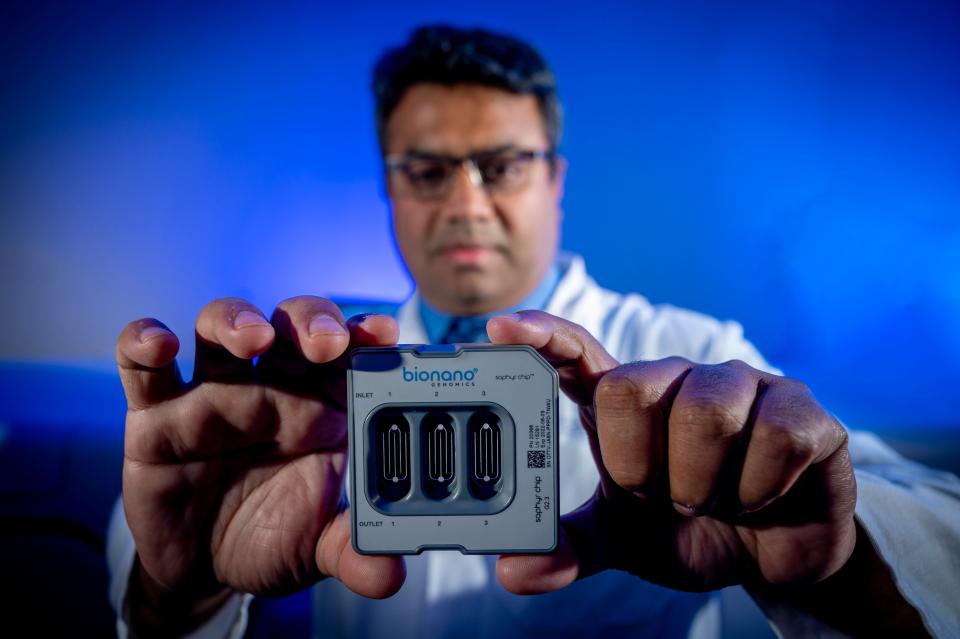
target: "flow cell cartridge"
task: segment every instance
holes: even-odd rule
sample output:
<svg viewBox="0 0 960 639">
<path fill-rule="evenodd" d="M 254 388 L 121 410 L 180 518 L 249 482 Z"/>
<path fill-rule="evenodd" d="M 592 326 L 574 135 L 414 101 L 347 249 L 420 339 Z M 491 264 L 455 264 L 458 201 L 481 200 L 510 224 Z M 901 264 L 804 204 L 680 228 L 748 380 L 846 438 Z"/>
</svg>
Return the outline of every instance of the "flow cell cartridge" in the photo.
<svg viewBox="0 0 960 639">
<path fill-rule="evenodd" d="M 458 549 L 466 553 L 548 552 L 555 548 L 557 537 L 558 470 L 556 424 L 558 384 L 556 371 L 529 346 L 446 345 L 356 349 L 351 353 L 348 386 L 353 543 L 358 552 L 412 554 L 431 548 Z"/>
</svg>

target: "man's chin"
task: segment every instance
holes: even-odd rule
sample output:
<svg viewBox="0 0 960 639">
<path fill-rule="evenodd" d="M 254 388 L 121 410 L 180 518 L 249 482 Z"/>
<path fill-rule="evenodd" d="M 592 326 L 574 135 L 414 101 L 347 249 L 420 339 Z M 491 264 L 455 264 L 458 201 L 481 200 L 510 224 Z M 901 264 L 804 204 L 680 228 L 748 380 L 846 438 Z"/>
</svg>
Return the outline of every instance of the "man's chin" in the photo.
<svg viewBox="0 0 960 639">
<path fill-rule="evenodd" d="M 447 284 L 441 294 L 445 301 L 443 310 L 460 315 L 486 314 L 499 310 L 498 297 L 502 292 L 502 286 L 498 286 L 498 280 L 501 285 L 504 275 L 492 275 L 483 269 L 475 267 L 459 267 L 447 272 L 445 279 Z"/>
</svg>

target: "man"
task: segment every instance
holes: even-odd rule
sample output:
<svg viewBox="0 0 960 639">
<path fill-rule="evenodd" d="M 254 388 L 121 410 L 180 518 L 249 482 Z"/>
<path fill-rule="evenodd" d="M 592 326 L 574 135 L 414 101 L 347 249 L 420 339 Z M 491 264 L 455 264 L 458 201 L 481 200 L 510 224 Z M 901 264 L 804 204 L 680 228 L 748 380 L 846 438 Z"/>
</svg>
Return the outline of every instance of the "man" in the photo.
<svg viewBox="0 0 960 639">
<path fill-rule="evenodd" d="M 249 594 L 279 595 L 314 585 L 317 636 L 480 636 L 544 632 L 563 637 L 618 632 L 670 637 L 719 635 L 717 600 L 706 592 L 743 583 L 785 635 L 837 630 L 852 634 L 947 635 L 958 619 L 948 598 L 957 585 L 957 572 L 924 574 L 930 566 L 957 561 L 957 478 L 911 466 L 868 435 L 849 435 L 800 383 L 779 376 L 742 336 L 738 326 L 601 289 L 587 276 L 581 259 L 557 252 L 566 161 L 558 155 L 560 112 L 552 73 L 529 45 L 501 35 L 440 27 L 417 30 L 406 45 L 383 56 L 375 72 L 378 125 L 397 244 L 418 288 L 410 301 L 386 314 L 354 315 L 321 298 L 305 296 L 283 301 L 270 317 L 239 298 L 212 301 L 198 315 L 196 364 L 191 384 L 184 384 L 175 365 L 178 339 L 155 319 L 132 321 L 118 338 L 117 357 L 128 402 L 123 491 L 111 538 L 114 601 L 121 613 L 121 634 L 132 624 L 137 635 L 240 636 Z M 357 555 L 349 542 L 349 514 L 342 505 L 346 442 L 342 355 L 350 346 L 487 339 L 535 346 L 558 370 L 565 397 L 559 411 L 562 530 L 558 551 L 549 555 L 495 558 L 434 552 L 411 558 Z M 918 546 L 913 540 L 920 525 L 941 535 Z M 870 466 L 859 473 L 860 502 L 850 459 Z"/>
</svg>

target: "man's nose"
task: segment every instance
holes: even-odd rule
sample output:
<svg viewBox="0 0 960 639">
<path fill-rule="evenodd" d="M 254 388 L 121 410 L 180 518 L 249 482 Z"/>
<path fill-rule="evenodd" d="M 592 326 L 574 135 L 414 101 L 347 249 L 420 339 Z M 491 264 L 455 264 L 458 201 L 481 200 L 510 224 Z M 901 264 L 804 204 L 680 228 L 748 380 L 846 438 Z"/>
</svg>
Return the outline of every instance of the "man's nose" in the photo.
<svg viewBox="0 0 960 639">
<path fill-rule="evenodd" d="M 494 210 L 490 195 L 483 184 L 482 176 L 475 165 L 469 161 L 464 161 L 452 177 L 452 183 L 444 205 L 445 212 L 452 217 L 469 218 L 486 217 L 492 215 Z"/>
</svg>

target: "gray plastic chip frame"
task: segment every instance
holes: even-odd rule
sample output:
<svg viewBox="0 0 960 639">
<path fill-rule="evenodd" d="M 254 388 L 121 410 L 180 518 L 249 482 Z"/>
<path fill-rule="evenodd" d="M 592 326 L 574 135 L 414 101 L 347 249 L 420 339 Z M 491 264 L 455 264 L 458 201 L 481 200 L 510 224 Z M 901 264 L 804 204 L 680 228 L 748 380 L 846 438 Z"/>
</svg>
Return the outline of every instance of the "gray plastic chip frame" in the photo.
<svg viewBox="0 0 960 639">
<path fill-rule="evenodd" d="M 531 347 L 520 345 L 463 345 L 423 346 L 403 345 L 395 347 L 357 348 L 351 353 L 348 374 L 349 494 L 352 507 L 352 545 L 361 554 L 416 554 L 428 549 L 455 549 L 466 554 L 526 553 L 552 552 L 557 546 L 559 523 L 558 373 Z M 450 412 L 457 426 L 458 486 L 447 499 L 425 498 L 419 484 L 420 460 L 410 459 L 410 494 L 380 504 L 370 490 L 373 419 L 385 412 L 407 415 L 412 453 L 417 445 L 413 440 L 421 418 L 429 412 Z M 472 410 L 489 410 L 499 418 L 503 434 L 512 431 L 512 454 L 508 463 L 504 444 L 501 497 L 492 496 L 481 490 L 473 493 L 462 464 L 469 447 L 464 437 Z M 436 383 L 434 392 L 428 384 L 403 384 L 398 381 L 402 369 L 405 381 L 415 371 L 425 380 L 427 371 L 437 377 L 437 370 L 453 370 L 443 378 L 456 380 L 452 384 Z M 537 414 L 545 442 L 536 453 L 532 451 Z M 477 379 L 461 386 L 459 372 L 470 366 Z M 542 465 L 535 469 L 529 467 L 531 454 L 537 455 Z"/>
</svg>

